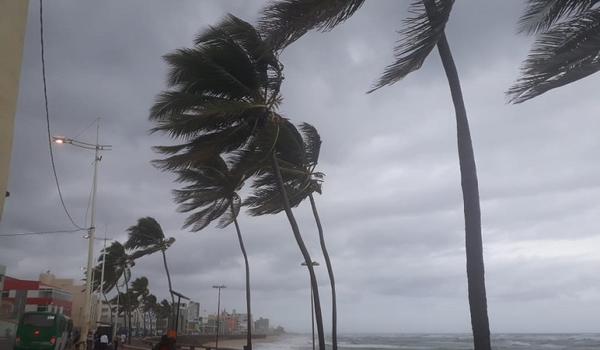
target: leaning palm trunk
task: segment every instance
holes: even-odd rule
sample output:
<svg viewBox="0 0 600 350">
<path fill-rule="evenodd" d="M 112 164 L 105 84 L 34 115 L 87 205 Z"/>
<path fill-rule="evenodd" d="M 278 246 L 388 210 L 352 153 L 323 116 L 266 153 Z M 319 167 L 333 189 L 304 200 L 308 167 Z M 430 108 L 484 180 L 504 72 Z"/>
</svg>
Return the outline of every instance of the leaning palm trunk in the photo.
<svg viewBox="0 0 600 350">
<path fill-rule="evenodd" d="M 102 293 L 106 303 L 107 303 L 109 310 L 109 314 L 110 324 L 113 324 L 113 317 L 112 308 L 110 303 L 107 297 L 106 293 Z"/>
<path fill-rule="evenodd" d="M 468 121 L 457 70 L 445 35 L 443 32 L 438 42 L 437 46 L 448 81 L 456 114 L 458 151 L 464 207 L 466 258 L 468 286 L 468 295 L 475 350 L 491 350 L 485 283 L 479 194 L 475 159 Z M 424 1 L 430 19 L 436 10 L 432 7 L 431 1 Z"/>
<path fill-rule="evenodd" d="M 330 282 L 332 299 L 332 346 L 333 350 L 337 350 L 337 315 L 336 294 L 335 285 L 334 274 L 332 266 L 328 252 L 326 246 L 322 227 L 320 219 L 312 192 L 309 196 L 310 203 L 318 230 L 320 243 L 323 255 L 325 260 Z"/>
<path fill-rule="evenodd" d="M 231 209 L 234 216 L 234 222 L 239 243 L 241 249 L 245 264 L 246 293 L 247 315 L 247 344 L 245 350 L 252 350 L 252 335 L 251 328 L 252 330 L 251 311 L 251 302 L 250 283 L 250 279 L 249 264 L 247 255 L 240 230 L 239 225 L 235 216 L 235 210 L 233 206 L 233 201 L 231 201 Z"/>
<path fill-rule="evenodd" d="M 174 319 L 175 311 L 175 305 L 174 296 L 172 293 L 172 286 L 171 279 L 167 263 L 165 251 L 164 249 L 161 249 L 162 256 L 165 269 L 168 281 L 169 291 L 172 301 L 172 310 L 171 314 L 169 318 L 171 321 Z M 172 324 L 173 328 L 176 324 Z M 171 325 L 172 322 L 167 323 Z"/>
<path fill-rule="evenodd" d="M 277 158 L 273 151 L 271 155 L 273 169 L 277 178 L 277 183 L 282 195 L 282 203 L 289 222 L 298 245 L 300 249 L 307 267 L 309 271 L 314 301 L 315 317 L 317 325 L 319 349 L 321 350 L 325 350 L 325 343 L 323 322 L 317 281 L 313 266 L 312 265 L 312 260 L 308 251 L 302 238 L 296 221 L 291 209 L 287 192 L 285 189 L 280 169 Z"/>
<path fill-rule="evenodd" d="M 125 281 L 126 295 L 126 316 L 128 320 L 127 331 L 128 331 L 127 336 L 127 342 L 129 345 L 131 344 L 132 328 L 131 303 L 130 305 L 130 295 L 128 287 L 128 280 L 126 277 Z"/>
</svg>

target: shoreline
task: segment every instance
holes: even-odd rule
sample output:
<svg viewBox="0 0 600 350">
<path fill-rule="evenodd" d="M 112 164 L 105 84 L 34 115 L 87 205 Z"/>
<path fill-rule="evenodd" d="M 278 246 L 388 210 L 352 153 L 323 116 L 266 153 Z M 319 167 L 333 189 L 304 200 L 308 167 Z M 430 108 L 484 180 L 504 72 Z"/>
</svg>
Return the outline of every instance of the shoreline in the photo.
<svg viewBox="0 0 600 350">
<path fill-rule="evenodd" d="M 242 339 L 219 339 L 219 348 L 224 347 L 222 348 L 237 349 L 242 350 L 246 343 L 246 339 L 244 338 Z M 253 344 L 273 342 L 282 336 L 280 335 L 269 335 L 259 338 L 253 338 L 252 340 Z M 203 346 L 215 347 L 215 341 L 213 340 L 208 342 L 202 343 L 202 347 Z"/>
</svg>

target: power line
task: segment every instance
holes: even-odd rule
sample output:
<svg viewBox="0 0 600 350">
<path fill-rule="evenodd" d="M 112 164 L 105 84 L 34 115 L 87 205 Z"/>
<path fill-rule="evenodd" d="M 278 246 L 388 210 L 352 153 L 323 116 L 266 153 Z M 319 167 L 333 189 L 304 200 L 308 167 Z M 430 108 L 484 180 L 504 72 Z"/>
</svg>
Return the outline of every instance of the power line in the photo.
<svg viewBox="0 0 600 350">
<path fill-rule="evenodd" d="M 50 123 L 48 103 L 47 90 L 44 49 L 43 12 L 43 0 L 39 0 L 40 8 L 40 35 L 41 55 L 43 86 L 47 131 L 49 151 L 52 168 L 55 181 L 61 204 L 71 224 L 79 230 L 85 230 L 84 228 L 75 223 L 65 204 L 59 182 L 56 169 L 52 146 L 52 139 L 50 127 Z"/>
<path fill-rule="evenodd" d="M 61 230 L 51 231 L 29 232 L 18 233 L 4 234 L 0 234 L 0 237 L 16 237 L 21 236 L 38 235 L 55 234 L 70 233 L 74 233 L 82 231 L 86 231 L 86 229 L 74 229 L 72 230 Z"/>
</svg>

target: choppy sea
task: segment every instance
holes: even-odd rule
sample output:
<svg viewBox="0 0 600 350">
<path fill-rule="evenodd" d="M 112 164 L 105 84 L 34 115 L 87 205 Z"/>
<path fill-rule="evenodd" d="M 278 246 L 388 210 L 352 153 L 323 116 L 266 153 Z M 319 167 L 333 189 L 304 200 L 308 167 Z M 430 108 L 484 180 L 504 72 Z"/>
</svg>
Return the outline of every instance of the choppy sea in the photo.
<svg viewBox="0 0 600 350">
<path fill-rule="evenodd" d="M 467 334 L 400 334 L 396 335 L 346 335 L 338 337 L 338 349 L 343 350 L 388 350 L 392 349 L 405 350 L 462 350 L 473 349 L 471 336 Z M 492 336 L 492 346 L 494 350 L 600 350 L 600 333 L 592 334 L 497 334 Z M 253 347 L 257 350 L 312 350 L 311 335 L 285 335 L 270 343 L 257 344 Z"/>
</svg>

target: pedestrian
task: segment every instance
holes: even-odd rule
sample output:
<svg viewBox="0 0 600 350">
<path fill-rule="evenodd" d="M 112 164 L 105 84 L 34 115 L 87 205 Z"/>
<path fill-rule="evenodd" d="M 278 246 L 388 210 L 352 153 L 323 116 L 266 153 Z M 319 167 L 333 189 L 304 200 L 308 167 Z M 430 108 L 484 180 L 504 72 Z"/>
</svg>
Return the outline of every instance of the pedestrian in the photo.
<svg viewBox="0 0 600 350">
<path fill-rule="evenodd" d="M 121 344 L 125 344 L 126 340 L 126 336 L 123 332 L 120 336 L 120 340 Z"/>
<path fill-rule="evenodd" d="M 102 334 L 99 338 L 99 350 L 107 350 L 109 341 L 108 337 L 106 334 Z"/>
</svg>

